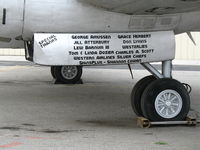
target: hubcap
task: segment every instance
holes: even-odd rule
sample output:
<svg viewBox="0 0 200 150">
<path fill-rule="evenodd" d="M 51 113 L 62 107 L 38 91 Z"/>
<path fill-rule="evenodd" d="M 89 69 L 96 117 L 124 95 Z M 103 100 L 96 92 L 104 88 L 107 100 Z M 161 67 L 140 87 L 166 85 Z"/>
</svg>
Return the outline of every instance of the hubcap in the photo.
<svg viewBox="0 0 200 150">
<path fill-rule="evenodd" d="M 169 119 L 176 117 L 180 112 L 182 108 L 183 104 L 182 103 L 182 99 L 179 93 L 174 90 L 166 90 L 162 92 L 161 92 L 157 97 L 155 101 L 155 107 L 156 111 L 160 116 L 164 118 Z"/>
<path fill-rule="evenodd" d="M 76 66 L 62 66 L 61 71 L 62 76 L 66 79 L 69 80 L 71 80 L 75 78 L 78 72 L 78 70 Z"/>
</svg>

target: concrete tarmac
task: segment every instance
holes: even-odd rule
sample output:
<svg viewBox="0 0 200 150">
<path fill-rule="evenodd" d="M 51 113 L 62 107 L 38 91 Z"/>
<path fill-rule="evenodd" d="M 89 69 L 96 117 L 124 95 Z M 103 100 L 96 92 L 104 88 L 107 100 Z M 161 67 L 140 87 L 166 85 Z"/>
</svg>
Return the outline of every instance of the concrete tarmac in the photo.
<svg viewBox="0 0 200 150">
<path fill-rule="evenodd" d="M 136 116 L 132 110 L 130 102 L 130 94 L 135 83 L 144 76 L 149 75 L 148 71 L 142 70 L 133 71 L 135 79 L 132 81 L 129 71 L 125 69 L 102 69 L 88 68 L 84 69 L 83 77 L 82 77 L 84 84 L 70 85 L 53 85 L 49 67 L 41 67 L 33 65 L 9 65 L 7 66 L 0 66 L 0 149 L 11 150 L 64 150 L 134 150 L 197 150 L 200 146 L 200 126 L 192 127 L 182 126 L 160 127 L 155 127 L 148 129 L 141 129 L 136 126 Z M 191 95 L 191 103 L 192 109 L 191 114 L 200 119 L 200 72 L 196 71 L 175 71 L 173 74 L 175 78 L 183 82 L 190 84 L 193 88 Z"/>
</svg>

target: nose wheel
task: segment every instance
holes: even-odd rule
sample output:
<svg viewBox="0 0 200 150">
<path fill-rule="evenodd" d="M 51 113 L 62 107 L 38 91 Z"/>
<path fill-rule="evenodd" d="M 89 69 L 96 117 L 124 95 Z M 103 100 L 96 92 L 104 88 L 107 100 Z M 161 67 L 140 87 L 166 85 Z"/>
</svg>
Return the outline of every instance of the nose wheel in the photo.
<svg viewBox="0 0 200 150">
<path fill-rule="evenodd" d="M 134 88 L 131 97 L 132 107 L 135 113 L 139 116 L 145 117 L 151 121 L 180 121 L 185 119 L 186 118 L 190 108 L 190 97 L 188 92 L 182 83 L 179 82 L 173 79 L 166 78 L 160 79 L 156 79 L 151 76 L 148 76 L 139 81 Z"/>
<path fill-rule="evenodd" d="M 132 107 L 137 116 L 144 117 L 151 121 L 180 121 L 184 120 L 187 116 L 190 108 L 190 98 L 189 93 L 185 86 L 181 83 L 178 81 L 171 78 L 171 67 L 170 63 L 164 62 L 164 64 L 162 64 L 162 70 L 163 72 L 161 73 L 154 68 L 154 67 L 149 64 L 143 64 L 147 70 L 153 74 L 152 76 L 148 76 L 142 79 L 137 83 L 133 89 L 131 96 L 131 101 Z"/>
<path fill-rule="evenodd" d="M 189 94 L 183 84 L 173 79 L 158 79 L 149 84 L 144 91 L 141 98 L 141 106 L 142 112 L 144 116 L 145 117 L 152 121 L 180 121 L 185 119 L 186 118 L 190 108 L 190 98 Z"/>
<path fill-rule="evenodd" d="M 51 73 L 52 77 L 60 82 L 64 83 L 65 84 L 74 84 L 78 82 L 79 81 L 80 81 L 82 74 L 82 66 L 52 66 L 51 69 Z"/>
</svg>

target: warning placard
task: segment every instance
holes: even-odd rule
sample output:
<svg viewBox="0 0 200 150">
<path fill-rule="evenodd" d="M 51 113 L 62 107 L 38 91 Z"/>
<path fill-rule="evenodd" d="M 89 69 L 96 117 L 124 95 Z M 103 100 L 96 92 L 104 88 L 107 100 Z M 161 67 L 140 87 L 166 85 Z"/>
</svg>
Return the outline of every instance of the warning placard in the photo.
<svg viewBox="0 0 200 150">
<path fill-rule="evenodd" d="M 38 33 L 34 35 L 34 62 L 38 64 L 45 65 L 104 65 L 123 64 L 127 64 L 149 62 L 153 62 L 174 59 L 175 55 L 175 37 L 173 31 L 165 31 L 161 32 L 148 32 L 126 33 L 92 33 L 88 34 L 84 33 L 78 34 L 50 34 Z"/>
</svg>

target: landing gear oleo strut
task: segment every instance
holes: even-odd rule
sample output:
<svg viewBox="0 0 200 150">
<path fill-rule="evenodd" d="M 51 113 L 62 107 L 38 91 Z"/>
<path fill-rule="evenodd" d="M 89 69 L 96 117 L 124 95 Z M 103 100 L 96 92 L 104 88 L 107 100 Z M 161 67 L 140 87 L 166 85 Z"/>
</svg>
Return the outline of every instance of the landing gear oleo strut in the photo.
<svg viewBox="0 0 200 150">
<path fill-rule="evenodd" d="M 65 83 L 74 83 L 81 77 L 82 71 L 82 66 L 109 65 L 117 65 L 139 63 L 153 75 L 144 78 L 137 83 L 132 91 L 131 98 L 132 107 L 137 115 L 146 118 L 150 121 L 181 121 L 186 118 L 190 108 L 190 97 L 188 92 L 183 84 L 176 80 L 172 79 L 172 61 L 175 57 L 175 36 L 173 31 L 161 31 L 159 32 L 147 32 L 125 33 L 69 33 L 64 34 L 46 33 L 40 33 L 34 34 L 34 54 L 33 59 L 35 63 L 55 67 L 51 67 L 52 76 Z M 162 72 L 160 72 L 150 64 L 152 62 L 162 62 Z"/>
</svg>

